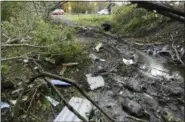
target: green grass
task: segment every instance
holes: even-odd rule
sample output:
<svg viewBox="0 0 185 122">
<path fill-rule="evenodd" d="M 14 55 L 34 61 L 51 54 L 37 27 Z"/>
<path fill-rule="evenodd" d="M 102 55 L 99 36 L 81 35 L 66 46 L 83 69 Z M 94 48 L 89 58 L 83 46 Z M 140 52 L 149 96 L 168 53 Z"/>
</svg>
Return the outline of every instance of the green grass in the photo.
<svg viewBox="0 0 185 122">
<path fill-rule="evenodd" d="M 76 22 L 81 25 L 88 26 L 92 26 L 99 27 L 102 23 L 107 21 L 111 21 L 112 16 L 110 15 L 104 15 L 88 14 L 81 14 L 77 15 L 64 15 L 65 18 L 72 21 Z"/>
</svg>

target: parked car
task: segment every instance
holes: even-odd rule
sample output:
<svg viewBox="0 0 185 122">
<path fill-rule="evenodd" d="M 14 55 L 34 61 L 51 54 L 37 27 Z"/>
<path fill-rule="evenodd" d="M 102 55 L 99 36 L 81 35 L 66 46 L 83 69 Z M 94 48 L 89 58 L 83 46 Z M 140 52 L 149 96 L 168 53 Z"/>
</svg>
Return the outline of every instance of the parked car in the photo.
<svg viewBox="0 0 185 122">
<path fill-rule="evenodd" d="M 108 15 L 109 14 L 108 9 L 103 9 L 98 12 L 96 12 L 100 15 Z"/>
<path fill-rule="evenodd" d="M 52 13 L 52 15 L 64 15 L 64 10 L 62 9 L 55 9 Z"/>
</svg>

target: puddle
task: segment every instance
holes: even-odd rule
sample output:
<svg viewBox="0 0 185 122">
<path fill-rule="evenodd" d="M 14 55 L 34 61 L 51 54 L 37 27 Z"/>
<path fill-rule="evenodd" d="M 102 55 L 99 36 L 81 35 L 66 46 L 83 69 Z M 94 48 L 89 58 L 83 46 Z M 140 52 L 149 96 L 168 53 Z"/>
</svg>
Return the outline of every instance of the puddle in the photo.
<svg viewBox="0 0 185 122">
<path fill-rule="evenodd" d="M 161 57 L 157 57 L 151 56 L 144 52 L 138 51 L 137 50 L 137 54 L 138 54 L 140 58 L 138 60 L 139 67 L 141 72 L 145 75 L 149 77 L 158 79 L 173 80 L 183 80 L 184 78 L 182 69 L 179 69 L 178 66 L 173 65 L 175 64 L 169 63 L 168 64 L 167 60 Z"/>
</svg>

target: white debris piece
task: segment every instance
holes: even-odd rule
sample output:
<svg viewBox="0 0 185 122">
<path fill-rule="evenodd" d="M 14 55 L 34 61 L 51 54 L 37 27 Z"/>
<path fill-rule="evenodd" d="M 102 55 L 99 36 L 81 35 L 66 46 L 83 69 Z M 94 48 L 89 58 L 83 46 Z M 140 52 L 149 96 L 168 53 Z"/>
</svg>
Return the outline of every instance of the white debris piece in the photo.
<svg viewBox="0 0 185 122">
<path fill-rule="evenodd" d="M 14 106 L 17 102 L 17 100 L 10 100 L 10 101 Z"/>
<path fill-rule="evenodd" d="M 10 106 L 8 103 L 4 102 L 0 102 L 1 109 L 5 108 L 9 108 Z"/>
<path fill-rule="evenodd" d="M 98 44 L 95 48 L 97 53 L 98 51 L 99 53 L 100 48 L 103 47 L 103 43 L 98 43 Z"/>
<path fill-rule="evenodd" d="M 56 106 L 60 103 L 49 96 L 45 96 L 45 98 L 54 106 Z"/>
<path fill-rule="evenodd" d="M 57 85 L 70 86 L 71 84 L 65 82 L 60 80 L 53 80 L 55 79 L 51 80 L 51 82 L 53 85 Z"/>
<path fill-rule="evenodd" d="M 104 80 L 102 76 L 100 76 L 92 77 L 92 74 L 86 74 L 88 84 L 90 85 L 91 90 L 93 90 L 100 87 L 104 86 Z"/>
<path fill-rule="evenodd" d="M 90 54 L 89 56 L 93 61 L 98 60 L 102 61 L 103 62 L 107 61 L 105 59 L 101 59 L 95 55 L 94 54 Z"/>
<path fill-rule="evenodd" d="M 126 60 L 128 59 L 123 58 L 123 62 L 127 65 L 130 65 L 135 64 L 134 60 L 132 59 Z"/>
<path fill-rule="evenodd" d="M 69 102 L 70 105 L 82 116 L 88 121 L 88 116 L 92 110 L 93 106 L 92 105 L 87 99 L 83 99 L 78 97 L 72 97 L 70 101 Z M 55 119 L 54 122 L 81 122 L 81 120 L 72 112 L 66 107 L 63 108 L 63 109 Z"/>
<path fill-rule="evenodd" d="M 24 59 L 23 61 L 24 63 L 28 63 L 28 59 Z"/>
</svg>

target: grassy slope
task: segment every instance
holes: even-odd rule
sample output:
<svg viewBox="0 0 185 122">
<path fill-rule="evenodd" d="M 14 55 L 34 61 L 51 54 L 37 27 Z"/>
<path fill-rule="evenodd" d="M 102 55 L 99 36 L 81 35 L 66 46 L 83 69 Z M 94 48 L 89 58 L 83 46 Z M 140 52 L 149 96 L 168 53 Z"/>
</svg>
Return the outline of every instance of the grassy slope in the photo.
<svg viewBox="0 0 185 122">
<path fill-rule="evenodd" d="M 83 14 L 75 15 L 71 15 L 67 14 L 69 15 L 64 15 L 65 18 L 71 21 L 77 22 L 78 24 L 86 26 L 95 26 L 99 27 L 101 24 L 102 23 L 106 21 L 111 21 L 112 16 L 108 15 L 103 15 L 89 14 Z"/>
</svg>

